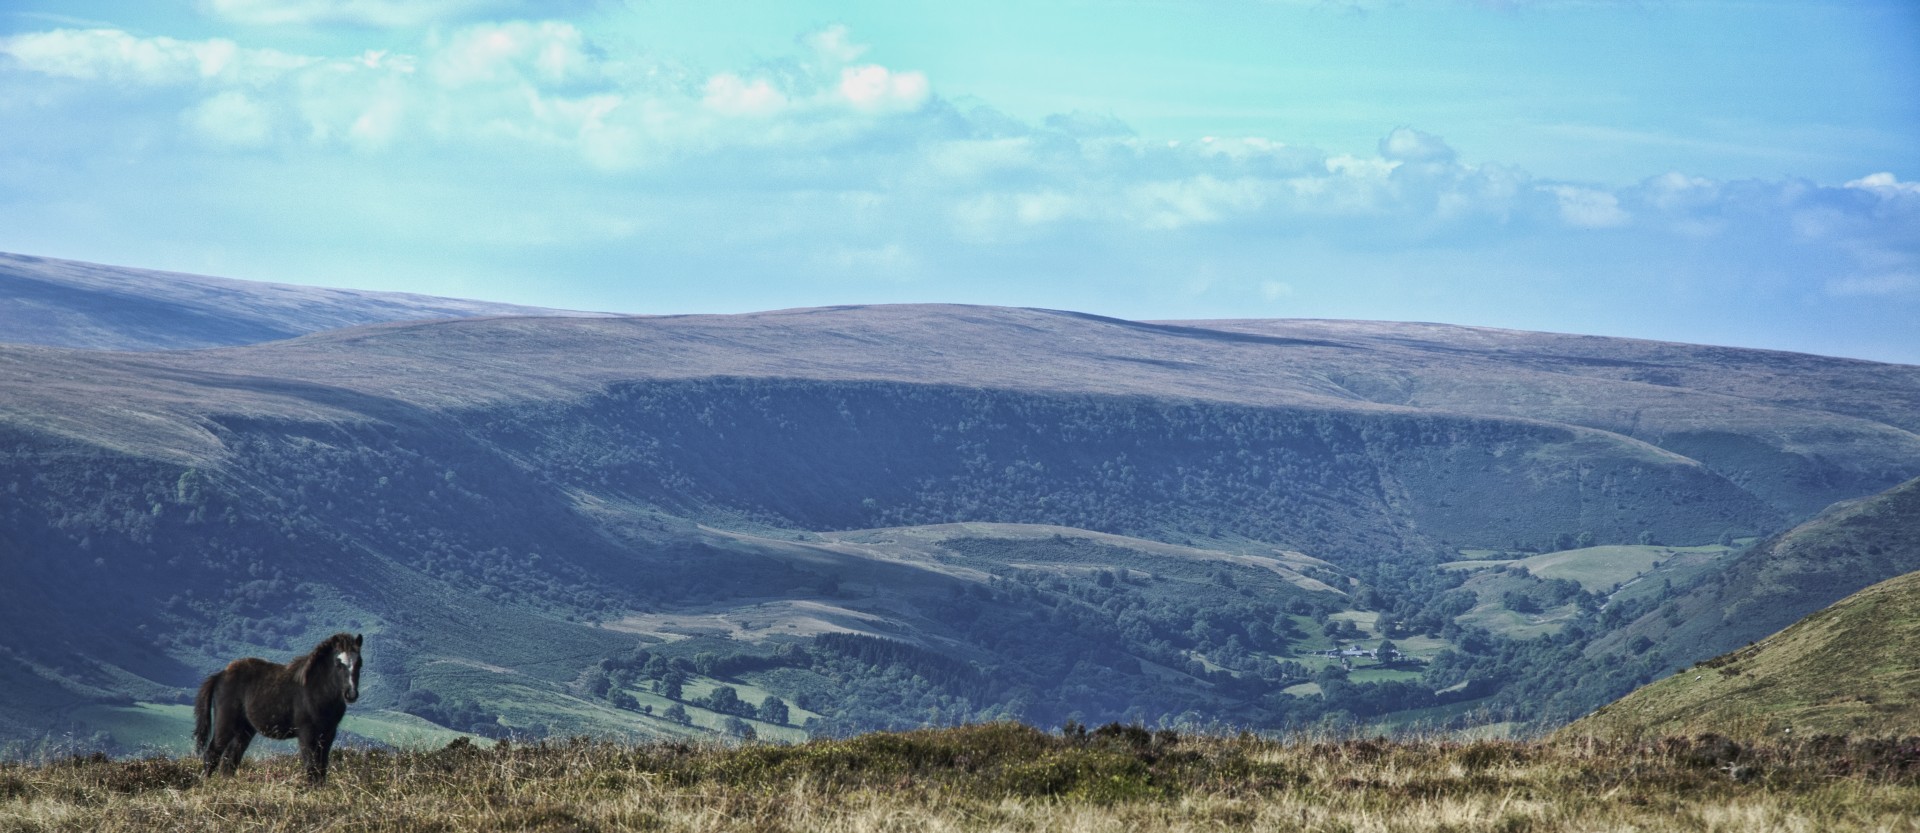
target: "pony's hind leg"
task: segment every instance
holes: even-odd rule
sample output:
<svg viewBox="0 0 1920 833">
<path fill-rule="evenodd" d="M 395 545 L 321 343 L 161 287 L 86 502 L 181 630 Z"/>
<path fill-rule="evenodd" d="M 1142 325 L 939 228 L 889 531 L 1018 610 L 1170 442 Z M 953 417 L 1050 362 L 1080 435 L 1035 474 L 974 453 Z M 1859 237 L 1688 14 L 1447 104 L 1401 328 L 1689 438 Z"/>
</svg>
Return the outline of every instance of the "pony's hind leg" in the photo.
<svg viewBox="0 0 1920 833">
<path fill-rule="evenodd" d="M 239 736 L 245 729 L 223 715 L 216 715 L 217 719 L 213 723 L 206 743 L 202 750 L 203 768 L 203 776 L 211 777 L 216 771 L 231 774 L 232 768 L 228 761 L 231 749 Z"/>
<path fill-rule="evenodd" d="M 220 769 L 224 774 L 231 775 L 236 771 L 256 733 L 250 726 L 234 726 L 220 761 Z"/>
<path fill-rule="evenodd" d="M 226 744 L 229 740 L 229 733 L 225 731 L 215 731 L 201 750 L 203 765 L 203 777 L 211 777 L 215 772 L 221 761 Z"/>
</svg>

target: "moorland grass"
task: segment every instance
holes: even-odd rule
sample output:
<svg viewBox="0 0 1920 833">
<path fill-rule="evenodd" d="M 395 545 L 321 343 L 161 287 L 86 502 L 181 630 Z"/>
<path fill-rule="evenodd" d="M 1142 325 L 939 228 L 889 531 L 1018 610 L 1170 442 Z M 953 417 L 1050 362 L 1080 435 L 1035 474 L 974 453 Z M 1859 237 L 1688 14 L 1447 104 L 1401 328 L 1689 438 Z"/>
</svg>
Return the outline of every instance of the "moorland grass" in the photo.
<svg viewBox="0 0 1920 833">
<path fill-rule="evenodd" d="M 434 751 L 342 750 L 326 787 L 308 789 L 290 756 L 250 762 L 237 777 L 201 780 L 195 761 L 167 757 L 115 761 L 101 755 L 0 765 L 0 831 L 295 830 L 414 831 L 513 830 L 807 831 L 1173 831 L 1206 830 L 1399 831 L 1763 831 L 1920 830 L 1920 738 L 1892 741 L 1817 738 L 1786 745 L 1746 746 L 1709 736 L 1629 742 L 1586 738 L 1526 741 L 1270 739 L 1186 734 L 1119 726 L 1053 735 L 1011 723 L 774 745 L 627 744 L 582 740 L 484 748 L 461 741 Z"/>
</svg>

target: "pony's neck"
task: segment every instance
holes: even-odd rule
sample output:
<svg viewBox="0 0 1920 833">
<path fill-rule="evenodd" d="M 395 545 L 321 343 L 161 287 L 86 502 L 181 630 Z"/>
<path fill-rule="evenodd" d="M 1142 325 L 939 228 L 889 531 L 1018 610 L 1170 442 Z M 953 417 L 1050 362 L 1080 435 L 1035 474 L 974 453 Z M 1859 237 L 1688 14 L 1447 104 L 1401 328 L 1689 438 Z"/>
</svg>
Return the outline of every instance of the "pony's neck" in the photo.
<svg viewBox="0 0 1920 833">
<path fill-rule="evenodd" d="M 338 682 L 331 666 L 334 660 L 331 643 L 322 646 L 307 657 L 306 680 L 306 688 L 313 693 L 322 695 L 328 699 L 339 698 L 344 699 L 344 691 Z"/>
</svg>

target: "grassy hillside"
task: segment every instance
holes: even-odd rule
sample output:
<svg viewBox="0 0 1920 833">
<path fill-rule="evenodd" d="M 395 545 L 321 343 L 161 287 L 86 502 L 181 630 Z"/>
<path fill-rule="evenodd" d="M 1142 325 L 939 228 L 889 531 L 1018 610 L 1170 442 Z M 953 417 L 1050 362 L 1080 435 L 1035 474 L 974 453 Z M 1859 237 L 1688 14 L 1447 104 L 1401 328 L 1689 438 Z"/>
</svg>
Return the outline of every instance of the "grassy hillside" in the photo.
<svg viewBox="0 0 1920 833">
<path fill-rule="evenodd" d="M 1672 738 L 1656 743 L 1270 740 L 1160 732 L 1118 725 L 1051 736 L 1019 725 L 999 724 L 810 742 L 800 746 L 626 745 L 578 742 L 487 748 L 461 743 L 421 752 L 338 750 L 327 787 L 304 789 L 288 756 L 252 761 L 237 777 L 202 781 L 194 763 L 165 757 L 121 762 L 80 757 L 30 765 L 0 764 L 0 822 L 10 829 L 114 833 L 161 828 L 185 831 L 339 828 L 373 831 L 472 830 L 1103 830 L 1182 831 L 1195 829 L 1457 831 L 1910 831 L 1920 792 L 1914 745 L 1867 741 L 1738 746 L 1711 738 Z"/>
<path fill-rule="evenodd" d="M 11 560 L 0 678 L 21 682 L 0 713 L 9 736 L 115 731 L 96 706 L 162 715 L 207 671 L 244 652 L 285 659 L 335 629 L 369 632 L 368 708 L 475 734 L 827 734 L 999 718 L 1291 727 L 1322 723 L 1556 721 L 1581 713 L 1654 673 L 1654 658 L 1618 653 L 1578 680 L 1554 675 L 1607 635 L 1719 567 L 1701 548 L 1789 524 L 1801 507 L 1859 495 L 1920 472 L 1920 441 L 1885 402 L 1920 401 L 1913 368 L 1671 345 L 1557 341 L 1529 353 L 1517 334 L 1296 322 L 1273 332 L 1118 321 L 1043 310 L 891 306 L 665 318 L 469 320 L 371 326 L 246 347 L 138 354 L 0 345 L 0 545 Z M 1539 562 L 1478 576 L 1438 568 L 1471 550 L 1497 550 Z M 1759 457 L 1676 450 L 1701 431 L 1732 436 Z M 1405 657 L 1368 656 L 1391 640 Z"/>
<path fill-rule="evenodd" d="M 1569 734 L 1632 735 L 1692 734 L 1711 731 L 1743 738 L 1818 735 L 1920 736 L 1920 616 L 1920 571 L 1883 581 L 1831 605 L 1750 646 L 1705 661 L 1638 690 L 1562 730 Z"/>
<path fill-rule="evenodd" d="M 400 293 L 320 288 L 252 282 L 5 253 L 0 253 L 0 341 L 97 350 L 167 350 L 246 344 L 284 339 L 307 333 L 379 322 L 480 316 L 556 314 L 539 308 Z"/>
<path fill-rule="evenodd" d="M 1703 657 L 1725 653 L 1772 634 L 1867 585 L 1920 569 L 1920 539 L 1913 532 L 1920 527 L 1920 479 L 1871 497 L 1838 505 L 1824 514 L 1760 544 L 1722 569 L 1701 574 L 1686 592 L 1651 609 L 1593 646 L 1591 654 L 1606 652 L 1664 653 L 1670 669 Z"/>
</svg>

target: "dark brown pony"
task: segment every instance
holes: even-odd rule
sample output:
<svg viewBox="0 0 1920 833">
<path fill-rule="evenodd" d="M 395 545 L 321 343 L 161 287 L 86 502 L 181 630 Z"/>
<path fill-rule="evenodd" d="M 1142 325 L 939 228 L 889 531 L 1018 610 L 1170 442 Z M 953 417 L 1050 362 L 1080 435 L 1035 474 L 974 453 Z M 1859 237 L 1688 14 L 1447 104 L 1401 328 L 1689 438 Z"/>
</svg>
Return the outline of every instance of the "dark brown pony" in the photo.
<svg viewBox="0 0 1920 833">
<path fill-rule="evenodd" d="M 357 701 L 363 636 L 339 633 L 320 643 L 311 653 L 282 666 L 255 657 L 236 660 L 201 683 L 195 702 L 194 748 L 203 756 L 205 774 L 212 775 L 216 768 L 232 775 L 256 733 L 275 739 L 298 738 L 299 751 L 309 782 L 317 784 L 325 782 L 330 751 L 348 704 Z"/>
</svg>

